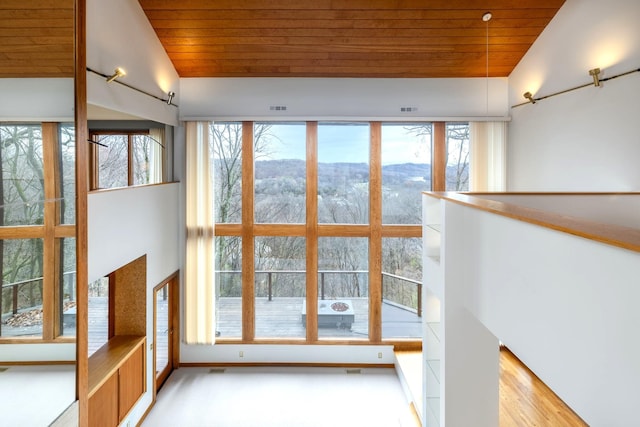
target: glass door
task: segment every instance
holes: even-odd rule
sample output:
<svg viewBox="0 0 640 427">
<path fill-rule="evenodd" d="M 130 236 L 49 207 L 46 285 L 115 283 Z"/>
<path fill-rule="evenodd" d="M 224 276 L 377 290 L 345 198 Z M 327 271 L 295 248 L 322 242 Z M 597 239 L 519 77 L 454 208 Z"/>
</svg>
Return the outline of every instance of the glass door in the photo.
<svg viewBox="0 0 640 427">
<path fill-rule="evenodd" d="M 177 346 L 178 338 L 174 323 L 177 315 L 177 275 L 175 275 L 154 289 L 154 346 L 155 386 L 156 391 L 162 386 L 177 363 Z"/>
</svg>

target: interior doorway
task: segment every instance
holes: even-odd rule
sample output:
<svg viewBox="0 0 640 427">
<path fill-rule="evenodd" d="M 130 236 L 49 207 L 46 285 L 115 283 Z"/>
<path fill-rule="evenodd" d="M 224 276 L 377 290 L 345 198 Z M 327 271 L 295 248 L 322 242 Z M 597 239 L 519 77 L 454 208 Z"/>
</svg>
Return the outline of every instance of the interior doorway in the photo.
<svg viewBox="0 0 640 427">
<path fill-rule="evenodd" d="M 154 388 L 154 396 L 164 383 L 174 368 L 177 368 L 179 363 L 179 334 L 178 330 L 179 320 L 178 304 L 179 296 L 179 279 L 177 272 L 154 288 L 154 342 L 153 351 L 155 379 Z"/>
</svg>

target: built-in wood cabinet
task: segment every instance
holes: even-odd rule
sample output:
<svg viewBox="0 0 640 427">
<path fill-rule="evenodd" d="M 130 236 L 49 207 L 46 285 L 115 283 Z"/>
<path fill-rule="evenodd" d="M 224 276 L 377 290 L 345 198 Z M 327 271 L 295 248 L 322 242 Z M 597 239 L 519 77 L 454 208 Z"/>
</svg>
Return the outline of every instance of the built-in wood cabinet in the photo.
<svg viewBox="0 0 640 427">
<path fill-rule="evenodd" d="M 145 365 L 144 350 L 146 341 L 145 337 L 135 336 L 116 336 L 90 357 L 89 365 L 90 370 L 89 379 L 89 425 L 106 427 L 119 425 L 145 391 Z"/>
<path fill-rule="evenodd" d="M 109 274 L 109 323 L 108 342 L 89 357 L 89 426 L 111 427 L 120 425 L 146 390 L 146 254 Z"/>
</svg>

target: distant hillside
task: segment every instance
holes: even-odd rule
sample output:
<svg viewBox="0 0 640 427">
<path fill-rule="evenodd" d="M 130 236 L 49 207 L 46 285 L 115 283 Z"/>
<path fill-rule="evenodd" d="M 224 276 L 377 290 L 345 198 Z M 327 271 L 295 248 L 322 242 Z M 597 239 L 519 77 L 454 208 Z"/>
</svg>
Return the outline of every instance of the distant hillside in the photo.
<svg viewBox="0 0 640 427">
<path fill-rule="evenodd" d="M 305 178 L 306 174 L 305 163 L 303 160 L 261 160 L 255 162 L 255 175 L 256 179 L 267 179 L 284 176 L 298 179 Z M 419 178 L 423 178 L 429 180 L 431 172 L 431 164 L 407 163 L 399 164 L 385 165 L 382 169 L 384 180 L 386 185 L 401 184 Z M 350 177 L 357 181 L 368 180 L 369 176 L 369 165 L 364 163 L 319 163 L 318 168 L 318 172 L 319 176 L 325 178 L 330 177 L 341 178 Z"/>
</svg>

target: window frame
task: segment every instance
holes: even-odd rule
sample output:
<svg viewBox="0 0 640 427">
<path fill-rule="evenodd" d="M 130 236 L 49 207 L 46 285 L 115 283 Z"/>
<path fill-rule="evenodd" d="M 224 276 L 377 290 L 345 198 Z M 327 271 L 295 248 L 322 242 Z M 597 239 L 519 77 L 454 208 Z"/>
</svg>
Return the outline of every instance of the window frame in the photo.
<svg viewBox="0 0 640 427">
<path fill-rule="evenodd" d="M 286 224 L 254 223 L 254 121 L 242 121 L 242 146 L 241 223 L 215 223 L 215 237 L 241 236 L 242 246 L 242 338 L 218 338 L 217 343 L 337 344 L 390 344 L 398 347 L 417 348 L 422 344 L 420 338 L 382 339 L 382 238 L 422 238 L 422 224 L 382 224 L 382 162 L 381 155 L 382 133 L 382 121 L 361 121 L 369 125 L 370 138 L 369 155 L 369 224 L 331 224 L 318 222 L 318 121 L 306 121 L 306 194 L 306 220 L 304 224 Z M 255 338 L 255 278 L 254 238 L 263 236 L 306 237 L 306 295 L 307 319 L 305 339 Z M 318 286 L 318 239 L 324 237 L 363 237 L 369 240 L 369 332 L 367 339 L 319 339 L 317 314 Z M 432 191 L 441 191 L 445 190 L 446 152 L 446 122 L 430 122 L 432 126 Z M 219 123 L 240 123 L 237 119 Z"/>
<path fill-rule="evenodd" d="M 62 273 L 61 269 L 62 247 L 62 241 L 66 238 L 76 238 L 76 224 L 63 224 L 61 216 L 62 172 L 61 162 L 60 129 L 66 123 L 52 122 L 41 122 L 43 152 L 44 212 L 43 224 L 30 226 L 0 226 L 0 240 L 27 239 L 42 239 L 43 243 L 42 278 L 43 283 L 42 294 L 42 333 L 40 337 L 35 336 L 13 337 L 0 336 L 0 344 L 21 343 L 65 343 L 76 342 L 76 337 L 63 336 L 62 319 L 61 289 Z M 30 122 L 17 124 L 26 126 L 39 124 Z M 17 125 L 14 123 L 0 123 L 0 125 Z"/>
<path fill-rule="evenodd" d="M 111 129 L 106 130 L 102 129 L 92 129 L 89 133 L 89 140 L 95 143 L 89 146 L 89 191 L 104 190 L 137 186 L 154 185 L 164 183 L 166 179 L 164 172 L 166 168 L 167 159 L 166 146 L 166 140 L 161 144 L 163 149 L 162 164 L 163 175 L 162 182 L 158 183 L 153 183 L 135 184 L 134 144 L 134 137 L 142 135 L 150 137 L 150 129 L 127 129 L 125 130 Z M 127 185 L 123 187 L 100 187 L 99 174 L 100 169 L 99 156 L 99 150 L 100 136 L 116 136 L 127 136 Z"/>
</svg>

